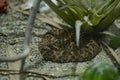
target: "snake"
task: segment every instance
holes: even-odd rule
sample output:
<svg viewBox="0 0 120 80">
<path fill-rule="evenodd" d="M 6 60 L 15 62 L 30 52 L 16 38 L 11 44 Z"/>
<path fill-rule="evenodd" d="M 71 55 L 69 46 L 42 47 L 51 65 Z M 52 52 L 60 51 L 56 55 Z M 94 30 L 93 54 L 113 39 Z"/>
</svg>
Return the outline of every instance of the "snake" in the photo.
<svg viewBox="0 0 120 80">
<path fill-rule="evenodd" d="M 80 41 L 80 46 L 76 46 L 75 39 L 75 34 L 74 29 L 68 28 L 61 29 L 53 28 L 53 29 L 49 31 L 43 36 L 41 41 L 38 46 L 38 48 L 40 52 L 40 53 L 45 61 L 50 61 L 58 63 L 62 63 L 77 62 L 81 62 L 88 61 L 94 58 L 101 50 L 100 44 L 98 42 L 95 38 L 88 35 L 81 34 Z"/>
</svg>

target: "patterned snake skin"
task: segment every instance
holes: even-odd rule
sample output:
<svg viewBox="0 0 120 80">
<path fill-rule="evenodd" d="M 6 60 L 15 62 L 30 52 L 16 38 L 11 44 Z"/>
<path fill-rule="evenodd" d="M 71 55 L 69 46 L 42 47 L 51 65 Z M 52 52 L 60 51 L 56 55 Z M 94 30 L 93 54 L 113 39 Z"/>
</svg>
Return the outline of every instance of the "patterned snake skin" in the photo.
<svg viewBox="0 0 120 80">
<path fill-rule="evenodd" d="M 81 62 L 90 60 L 96 56 L 99 52 L 101 49 L 99 45 L 93 38 L 89 38 L 88 36 L 85 38 L 83 38 L 84 36 L 81 37 L 80 46 L 81 47 L 77 47 L 75 43 L 75 42 L 74 38 L 75 40 L 74 34 L 75 36 L 74 32 L 70 32 L 73 31 L 73 30 L 67 28 L 65 29 L 55 29 L 55 28 L 45 34 L 45 36 L 43 37 L 41 42 L 40 43 L 38 47 L 41 54 L 46 61 L 50 61 L 60 63 L 76 62 Z"/>
</svg>

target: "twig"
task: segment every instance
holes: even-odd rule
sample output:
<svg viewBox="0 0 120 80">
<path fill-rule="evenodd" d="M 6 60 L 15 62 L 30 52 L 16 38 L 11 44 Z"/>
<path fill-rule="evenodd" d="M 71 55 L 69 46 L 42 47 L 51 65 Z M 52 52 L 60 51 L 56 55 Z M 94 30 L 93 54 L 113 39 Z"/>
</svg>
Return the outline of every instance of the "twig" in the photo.
<svg viewBox="0 0 120 80">
<path fill-rule="evenodd" d="M 35 2 L 34 3 L 29 17 L 27 26 L 25 32 L 24 46 L 24 50 L 22 54 L 20 55 L 15 56 L 11 57 L 0 57 L 0 61 L 3 62 L 12 62 L 17 61 L 21 59 L 25 59 L 29 54 L 30 50 L 29 46 L 31 39 L 32 29 L 34 22 L 37 10 L 39 6 L 38 4 L 39 4 L 41 0 L 35 0 Z"/>
<path fill-rule="evenodd" d="M 31 8 L 30 15 L 28 19 L 28 23 L 25 31 L 25 36 L 24 45 L 24 49 L 26 48 L 30 48 L 29 47 L 31 41 L 32 33 L 32 28 L 33 28 L 36 15 L 37 11 L 39 7 L 39 5 L 42 0 L 35 0 L 32 7 Z M 25 57 L 21 60 L 21 67 L 20 71 L 23 72 L 24 70 L 25 60 L 27 56 Z M 21 76 L 20 74 L 20 78 L 21 80 L 25 80 L 26 76 L 27 75 L 22 74 Z"/>
<path fill-rule="evenodd" d="M 78 74 L 68 73 L 70 74 L 63 75 L 59 76 L 61 75 L 57 76 L 56 74 L 56 76 L 51 74 L 49 75 L 50 74 L 45 74 L 41 71 L 35 70 L 28 70 L 21 72 L 19 70 L 15 70 L 9 69 L 0 68 L 0 72 L 2 72 L 0 74 L 6 75 L 4 74 L 13 75 L 26 74 L 27 74 L 31 73 L 32 74 L 28 76 L 34 76 L 35 77 L 34 73 L 35 74 L 37 74 L 35 75 L 40 77 L 43 76 L 51 78 L 62 78 L 72 76 L 80 76 Z M 6 74 L 6 72 L 7 72 L 7 73 Z"/>
</svg>

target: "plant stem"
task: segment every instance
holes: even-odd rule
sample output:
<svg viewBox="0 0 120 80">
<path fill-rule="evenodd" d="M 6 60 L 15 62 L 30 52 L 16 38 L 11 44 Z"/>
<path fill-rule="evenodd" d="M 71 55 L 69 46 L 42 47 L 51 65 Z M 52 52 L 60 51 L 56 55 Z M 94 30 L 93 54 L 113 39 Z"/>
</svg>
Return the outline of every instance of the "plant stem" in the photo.
<svg viewBox="0 0 120 80">
<path fill-rule="evenodd" d="M 80 34 L 82 23 L 80 20 L 76 20 L 75 25 L 75 29 L 76 35 L 75 33 L 76 37 L 76 44 L 79 48 L 80 42 Z"/>
</svg>

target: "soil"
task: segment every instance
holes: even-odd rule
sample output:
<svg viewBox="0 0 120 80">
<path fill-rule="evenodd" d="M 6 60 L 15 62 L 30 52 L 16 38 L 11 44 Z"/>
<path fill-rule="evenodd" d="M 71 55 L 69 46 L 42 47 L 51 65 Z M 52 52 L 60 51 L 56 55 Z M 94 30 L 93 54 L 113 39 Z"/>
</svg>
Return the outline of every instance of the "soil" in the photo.
<svg viewBox="0 0 120 80">
<path fill-rule="evenodd" d="M 101 50 L 101 48 L 99 44 L 99 39 L 94 40 L 96 39 L 94 37 L 83 34 L 81 34 L 80 45 L 81 46 L 76 46 L 75 41 L 75 34 L 74 29 L 68 28 L 59 29 L 53 28 L 53 29 L 47 32 L 42 39 L 42 40 L 39 45 L 39 49 L 41 53 L 45 60 L 55 62 L 61 63 L 72 62 L 81 62 L 88 61 L 94 58 Z"/>
</svg>

